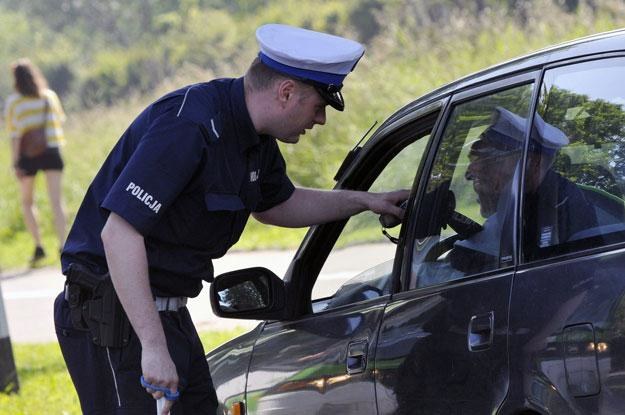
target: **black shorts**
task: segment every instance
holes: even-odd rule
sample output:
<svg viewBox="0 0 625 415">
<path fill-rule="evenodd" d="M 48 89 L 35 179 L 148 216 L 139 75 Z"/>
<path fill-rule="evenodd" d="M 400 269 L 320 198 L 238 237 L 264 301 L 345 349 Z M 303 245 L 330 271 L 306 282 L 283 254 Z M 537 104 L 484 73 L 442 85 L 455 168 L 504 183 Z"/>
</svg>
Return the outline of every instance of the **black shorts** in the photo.
<svg viewBox="0 0 625 415">
<path fill-rule="evenodd" d="M 93 343 L 88 331 L 76 329 L 72 327 L 68 304 L 62 293 L 56 299 L 54 308 L 56 332 L 67 367 L 79 397 L 82 413 L 88 415 L 135 415 L 154 414 L 156 410 L 156 402 L 140 384 L 141 368 L 141 344 L 133 331 L 129 344 L 121 348 L 110 348 L 98 346 Z M 187 308 L 183 307 L 177 312 L 159 312 L 166 337 L 170 354 L 178 371 L 180 399 L 172 406 L 171 415 L 215 415 L 217 410 L 217 399 L 202 345 L 192 322 Z"/>
<path fill-rule="evenodd" d="M 16 165 L 25 172 L 25 176 L 34 176 L 40 170 L 63 170 L 64 164 L 58 147 L 48 147 L 42 155 L 31 158 L 22 156 Z"/>
</svg>

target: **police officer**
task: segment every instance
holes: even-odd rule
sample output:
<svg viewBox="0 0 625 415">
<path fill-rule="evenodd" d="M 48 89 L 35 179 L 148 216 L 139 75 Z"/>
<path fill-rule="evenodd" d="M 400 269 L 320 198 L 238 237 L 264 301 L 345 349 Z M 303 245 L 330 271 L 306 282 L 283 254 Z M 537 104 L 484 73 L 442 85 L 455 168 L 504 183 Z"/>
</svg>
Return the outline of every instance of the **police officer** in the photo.
<svg viewBox="0 0 625 415">
<path fill-rule="evenodd" d="M 402 210 L 395 205 L 407 198 L 407 192 L 372 193 L 340 190 L 326 191 L 294 187 L 286 174 L 285 163 L 275 140 L 293 144 L 316 124 L 325 124 L 327 104 L 342 112 L 344 105 L 341 89 L 345 76 L 352 71 L 365 50 L 359 43 L 341 37 L 272 23 L 259 28 L 256 34 L 261 51 L 243 78 L 218 80 L 192 85 L 167 94 L 146 108 L 126 130 L 91 184 L 77 214 L 62 255 L 63 273 L 68 276 L 65 292 L 55 302 L 55 323 L 60 345 L 84 413 L 153 414 L 157 398 L 168 397 L 162 413 L 208 414 L 216 412 L 216 397 L 201 344 L 185 306 L 187 298 L 199 295 L 203 281 L 213 280 L 212 259 L 222 256 L 238 239 L 250 214 L 263 223 L 289 227 L 302 227 L 341 219 L 365 210 L 402 216 Z M 106 285 L 92 282 L 106 279 L 108 274 L 132 329 L 127 330 L 106 293 Z"/>
</svg>

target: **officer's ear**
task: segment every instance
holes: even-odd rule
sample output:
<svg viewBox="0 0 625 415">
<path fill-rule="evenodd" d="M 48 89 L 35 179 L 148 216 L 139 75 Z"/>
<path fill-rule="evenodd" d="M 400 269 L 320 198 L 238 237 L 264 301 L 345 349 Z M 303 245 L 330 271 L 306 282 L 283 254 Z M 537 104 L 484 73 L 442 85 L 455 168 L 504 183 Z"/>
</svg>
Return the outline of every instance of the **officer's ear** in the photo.
<svg viewBox="0 0 625 415">
<path fill-rule="evenodd" d="M 285 79 L 278 82 L 277 91 L 277 98 L 282 108 L 285 108 L 289 101 L 293 99 L 296 87 L 295 81 L 289 79 Z"/>
</svg>

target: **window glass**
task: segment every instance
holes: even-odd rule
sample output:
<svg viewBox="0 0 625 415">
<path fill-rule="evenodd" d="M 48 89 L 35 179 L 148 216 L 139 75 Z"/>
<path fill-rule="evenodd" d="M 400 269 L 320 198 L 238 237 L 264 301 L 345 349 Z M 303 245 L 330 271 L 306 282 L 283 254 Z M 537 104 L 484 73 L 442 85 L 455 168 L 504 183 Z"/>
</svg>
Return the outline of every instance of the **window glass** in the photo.
<svg viewBox="0 0 625 415">
<path fill-rule="evenodd" d="M 546 71 L 531 135 L 524 191 L 523 228 L 523 258 L 528 261 L 545 258 L 625 240 L 625 212 L 623 199 L 625 187 L 625 101 L 625 58 L 615 58 L 588 62 Z"/>
<path fill-rule="evenodd" d="M 410 288 L 433 285 L 506 266 L 512 265 L 512 231 L 517 179 L 519 171 L 524 139 L 529 123 L 527 119 L 532 92 L 532 85 L 523 85 L 460 104 L 453 109 L 441 140 L 427 184 L 425 195 L 420 202 L 412 261 Z"/>
<path fill-rule="evenodd" d="M 327 299 L 313 304 L 313 310 L 317 312 L 322 310 L 390 294 L 392 268 L 396 245 L 382 234 L 382 227 L 379 221 L 379 215 L 366 211 L 352 217 L 348 221 L 343 231 L 337 240 L 325 263 L 313 288 L 312 300 Z M 425 130 L 415 136 L 413 142 L 402 149 L 388 164 L 374 181 L 369 190 L 375 192 L 411 188 L 432 127 L 430 124 Z M 435 117 L 428 117 L 433 124 Z"/>
</svg>

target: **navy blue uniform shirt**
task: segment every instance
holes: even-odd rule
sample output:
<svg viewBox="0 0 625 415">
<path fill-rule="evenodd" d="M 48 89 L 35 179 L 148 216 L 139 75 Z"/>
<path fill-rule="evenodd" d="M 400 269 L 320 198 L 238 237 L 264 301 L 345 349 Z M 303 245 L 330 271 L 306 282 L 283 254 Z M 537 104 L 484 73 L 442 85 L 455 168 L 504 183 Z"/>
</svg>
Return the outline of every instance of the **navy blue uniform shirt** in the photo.
<svg viewBox="0 0 625 415">
<path fill-rule="evenodd" d="M 285 163 L 274 138 L 256 134 L 245 103 L 242 78 L 217 80 L 189 86 L 166 95 L 145 109 L 133 122 L 113 149 L 88 189 L 69 234 L 62 256 L 63 272 L 73 262 L 79 262 L 97 272 L 105 272 L 107 267 L 100 234 L 110 212 L 114 212 L 126 220 L 144 237 L 153 294 L 160 296 L 197 296 L 202 288 L 202 280 L 211 281 L 213 276 L 211 259 L 221 257 L 238 240 L 250 213 L 264 211 L 288 199 L 295 189 L 286 174 Z"/>
</svg>

